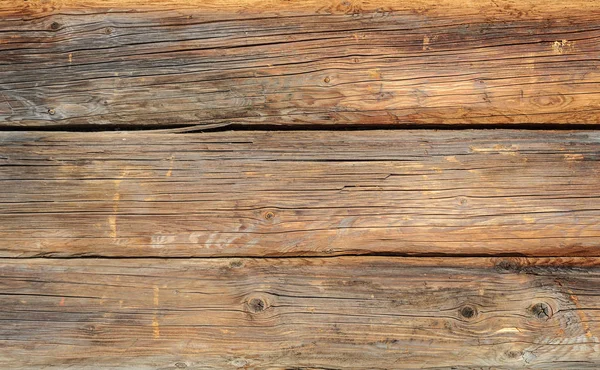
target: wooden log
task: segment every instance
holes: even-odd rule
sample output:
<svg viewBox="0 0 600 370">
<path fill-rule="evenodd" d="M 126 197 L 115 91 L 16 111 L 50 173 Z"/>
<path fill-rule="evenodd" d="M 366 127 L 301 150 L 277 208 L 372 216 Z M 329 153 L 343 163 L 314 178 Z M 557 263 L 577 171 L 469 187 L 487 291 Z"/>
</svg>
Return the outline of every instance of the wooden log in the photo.
<svg viewBox="0 0 600 370">
<path fill-rule="evenodd" d="M 90 125 L 153 126 L 202 124 L 277 125 L 365 125 L 542 124 L 547 123 L 600 124 L 598 56 L 600 49 L 598 22 L 600 2 L 584 0 L 465 1 L 461 0 L 379 1 L 337 0 L 333 1 L 167 0 L 149 2 L 140 0 L 56 0 L 38 1 L 4 0 L 0 6 L 0 126 L 52 126 L 77 127 Z"/>
<path fill-rule="evenodd" d="M 281 131 L 277 132 L 251 131 L 200 133 L 105 132 L 91 133 L 36 132 L 7 132 L 0 134 L 0 255 L 5 257 L 48 256 L 277 256 L 363 254 L 582 256 L 600 256 L 600 161 L 600 131 L 535 131 L 505 130 L 391 131 Z"/>
<path fill-rule="evenodd" d="M 562 258 L 528 259 L 344 257 L 300 259 L 4 259 L 0 260 L 1 283 L 0 288 L 0 366 L 13 369 L 52 368 L 105 369 L 224 369 L 247 368 L 292 369 L 495 368 L 583 369 L 600 367 L 600 339 L 600 260 L 596 258 Z"/>
</svg>

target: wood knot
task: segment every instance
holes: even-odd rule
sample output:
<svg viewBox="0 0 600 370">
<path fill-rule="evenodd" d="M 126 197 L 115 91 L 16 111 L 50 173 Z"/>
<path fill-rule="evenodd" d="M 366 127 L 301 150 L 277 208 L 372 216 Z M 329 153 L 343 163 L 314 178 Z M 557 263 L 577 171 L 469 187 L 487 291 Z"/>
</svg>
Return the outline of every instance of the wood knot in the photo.
<svg viewBox="0 0 600 370">
<path fill-rule="evenodd" d="M 329 83 L 330 81 L 330 77 L 325 77 L 324 80 L 325 83 Z"/>
<path fill-rule="evenodd" d="M 275 215 L 273 212 L 269 211 L 267 212 L 265 212 L 264 217 L 266 220 L 270 220 L 274 219 Z"/>
<path fill-rule="evenodd" d="M 510 260 L 503 260 L 498 262 L 495 266 L 496 270 L 500 272 L 519 272 L 520 270 L 520 265 L 516 261 Z"/>
<path fill-rule="evenodd" d="M 88 334 L 89 335 L 94 335 L 92 336 L 99 335 L 101 331 L 101 329 L 100 328 L 94 325 L 90 324 L 91 325 L 87 325 L 82 328 L 84 332 Z"/>
<path fill-rule="evenodd" d="M 505 353 L 506 357 L 510 359 L 516 359 L 522 356 L 522 353 L 518 351 L 509 351 Z"/>
<path fill-rule="evenodd" d="M 56 113 L 55 109 L 50 108 L 49 110 L 48 108 L 48 114 L 50 115 L 54 115 Z"/>
<path fill-rule="evenodd" d="M 229 267 L 232 268 L 238 268 L 243 266 L 243 265 L 242 261 L 237 260 L 229 262 Z"/>
<path fill-rule="evenodd" d="M 541 320 L 546 320 L 550 319 L 553 315 L 553 313 L 551 307 L 547 304 L 543 302 L 539 302 L 541 303 L 537 303 L 530 307 L 530 311 L 533 315 L 535 317 Z"/>
<path fill-rule="evenodd" d="M 60 29 L 61 25 L 60 23 L 56 22 L 52 22 L 50 26 L 50 27 L 52 30 L 56 30 Z"/>
<path fill-rule="evenodd" d="M 187 368 L 187 364 L 182 362 L 177 362 L 176 364 L 175 362 L 175 367 L 180 369 Z"/>
<path fill-rule="evenodd" d="M 542 108 L 556 108 L 563 107 L 568 105 L 572 102 L 572 98 L 559 93 L 553 93 L 541 92 L 538 94 L 530 98 L 532 104 Z"/>
<path fill-rule="evenodd" d="M 248 308 L 251 313 L 259 313 L 266 310 L 268 307 L 267 303 L 264 299 L 260 298 L 251 298 L 247 303 Z"/>
<path fill-rule="evenodd" d="M 476 316 L 477 314 L 477 312 L 475 308 L 470 306 L 464 306 L 464 307 L 460 309 L 460 315 L 465 318 L 468 319 L 470 319 Z"/>
<path fill-rule="evenodd" d="M 106 29 L 105 27 L 104 33 L 107 35 L 111 35 L 113 32 L 112 28 L 108 27 Z"/>
<path fill-rule="evenodd" d="M 237 368 L 240 368 L 245 367 L 248 365 L 248 361 L 242 358 L 238 358 L 231 361 L 230 360 L 230 364 Z"/>
</svg>

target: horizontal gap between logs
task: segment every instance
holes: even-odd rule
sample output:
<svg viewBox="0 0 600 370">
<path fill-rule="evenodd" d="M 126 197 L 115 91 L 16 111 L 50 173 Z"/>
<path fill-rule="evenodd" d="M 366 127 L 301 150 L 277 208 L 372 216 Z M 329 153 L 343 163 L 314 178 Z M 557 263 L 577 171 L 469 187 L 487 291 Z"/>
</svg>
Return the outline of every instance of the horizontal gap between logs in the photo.
<svg viewBox="0 0 600 370">
<path fill-rule="evenodd" d="M 522 130 L 600 130 L 600 124 L 491 124 L 400 124 L 394 125 L 387 124 L 383 125 L 361 124 L 301 124 L 285 125 L 271 124 L 249 125 L 236 123 L 226 124 L 186 125 L 65 125 L 41 126 L 0 126 L 0 132 L 23 131 L 62 132 L 99 132 L 122 131 L 172 131 L 176 133 L 211 132 L 238 131 L 357 131 L 380 130 L 450 130 L 495 130 L 499 129 Z"/>
<path fill-rule="evenodd" d="M 471 254 L 422 253 L 402 253 L 384 252 L 382 253 L 349 253 L 326 255 L 318 255 L 314 254 L 306 255 L 264 255 L 260 256 L 246 255 L 214 256 L 118 256 L 110 256 L 94 254 L 88 254 L 64 256 L 53 256 L 51 252 L 42 255 L 20 256 L 16 257 L 12 256 L 0 257 L 0 259 L 12 259 L 16 260 L 35 259 L 95 259 L 145 259 L 168 260 L 207 260 L 230 259 L 332 259 L 350 257 L 376 257 L 387 258 L 391 257 L 398 258 L 482 258 L 528 258 L 532 259 L 541 258 L 577 258 L 581 256 L 528 255 L 519 253 L 507 253 L 487 254 L 483 253 Z M 583 258 L 594 258 L 599 256 L 586 256 Z"/>
</svg>

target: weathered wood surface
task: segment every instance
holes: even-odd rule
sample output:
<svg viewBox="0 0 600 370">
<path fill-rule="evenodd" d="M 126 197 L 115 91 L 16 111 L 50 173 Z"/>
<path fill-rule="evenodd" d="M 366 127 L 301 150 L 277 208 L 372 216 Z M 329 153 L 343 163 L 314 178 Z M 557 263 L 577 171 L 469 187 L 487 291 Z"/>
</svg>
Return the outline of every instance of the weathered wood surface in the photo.
<svg viewBox="0 0 600 370">
<path fill-rule="evenodd" d="M 105 0 L 4 0 L 0 5 L 0 126 L 96 125 L 277 124 L 375 124 L 534 124 L 549 123 L 600 124 L 600 74 L 598 69 L 600 1 L 515 0 L 329 1 L 178 0 L 174 1 Z"/>
<path fill-rule="evenodd" d="M 598 368 L 600 364 L 600 260 L 596 258 L 563 258 L 529 259 L 342 257 L 302 259 L 148 259 L 24 259 L 0 259 L 0 342 L 0 364 L 3 368 L 150 369 L 219 369 L 252 368 L 293 369 L 490 368 Z"/>
<path fill-rule="evenodd" d="M 600 2 L 589 0 L 376 0 L 0 0 L 0 130 L 0 188 L 0 369 L 393 369 L 397 368 L 490 369 L 521 368 L 600 369 L 600 131 L 595 130 L 600 122 Z M 471 130 L 395 130 L 343 131 L 339 128 L 476 127 L 512 127 L 545 128 L 576 123 L 575 131 Z M 104 130 L 148 128 L 154 131 L 98 132 L 50 132 L 54 130 Z M 219 127 L 221 132 L 192 132 Z M 285 131 L 267 131 L 277 124 Z"/>
<path fill-rule="evenodd" d="M 600 256 L 600 131 L 530 131 L 508 130 L 392 131 L 313 131 L 185 133 L 118 132 L 90 133 L 17 132 L 0 134 L 0 255 L 5 256 L 260 256 L 386 253 L 426 254 L 513 254 L 535 256 Z"/>
</svg>

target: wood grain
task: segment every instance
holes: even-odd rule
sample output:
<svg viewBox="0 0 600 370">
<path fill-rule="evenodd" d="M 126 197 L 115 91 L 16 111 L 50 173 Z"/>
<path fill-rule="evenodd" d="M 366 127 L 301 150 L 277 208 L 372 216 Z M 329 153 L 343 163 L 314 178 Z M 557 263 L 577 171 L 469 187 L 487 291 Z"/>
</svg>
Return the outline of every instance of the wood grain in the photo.
<svg viewBox="0 0 600 370">
<path fill-rule="evenodd" d="M 473 255 L 600 256 L 600 131 L 449 130 L 376 131 L 248 131 L 204 133 L 126 132 L 69 133 L 59 132 L 16 132 L 0 134 L 0 255 L 5 257 L 50 256 L 271 256 L 361 254 L 369 253 Z"/>
<path fill-rule="evenodd" d="M 299 0 L 1 0 L 0 9 L 0 369 L 185 369 L 600 369 L 600 143 L 600 1 L 590 0 Z M 405 130 L 443 126 L 451 130 Z"/>
<path fill-rule="evenodd" d="M 54 368 L 100 369 L 233 369 L 237 368 L 288 369 L 495 368 L 583 369 L 600 367 L 600 341 L 597 336 L 600 329 L 600 260 L 596 258 L 521 259 L 347 257 L 299 259 L 227 259 L 197 260 L 153 259 L 52 259 L 0 260 L 1 283 L 0 288 L 0 366 L 13 369 Z"/>
<path fill-rule="evenodd" d="M 600 74 L 598 69 L 600 4 L 596 1 L 498 0 L 465 1 L 459 0 L 379 1 L 284 1 L 182 0 L 149 2 L 140 0 L 74 0 L 28 1 L 4 0 L 0 8 L 0 124 L 5 127 L 26 126 L 169 126 L 199 124 L 280 125 L 351 125 L 554 124 L 600 124 Z"/>
</svg>

